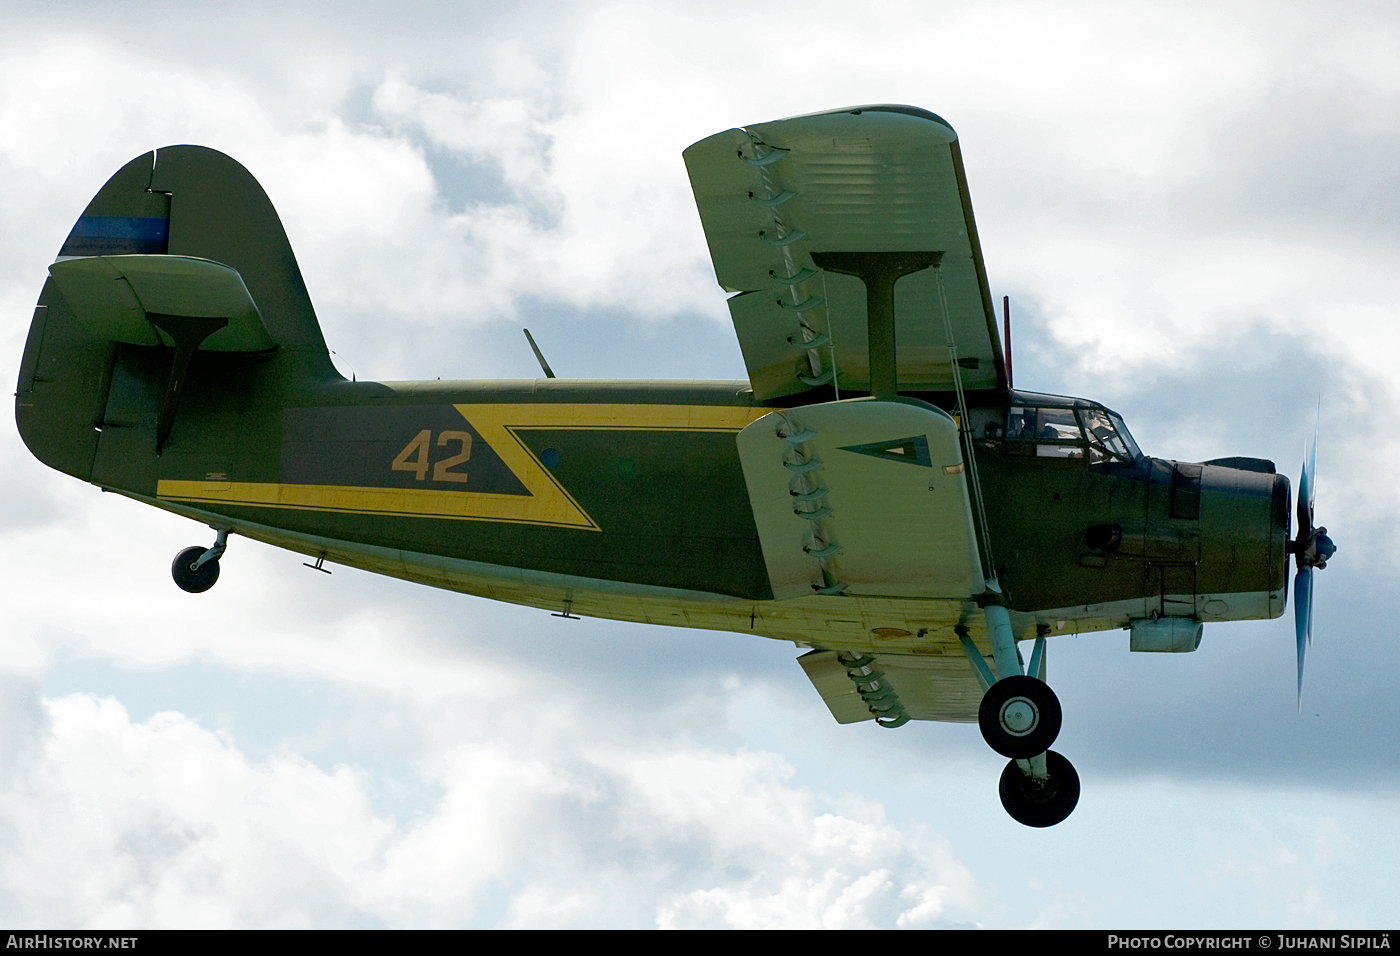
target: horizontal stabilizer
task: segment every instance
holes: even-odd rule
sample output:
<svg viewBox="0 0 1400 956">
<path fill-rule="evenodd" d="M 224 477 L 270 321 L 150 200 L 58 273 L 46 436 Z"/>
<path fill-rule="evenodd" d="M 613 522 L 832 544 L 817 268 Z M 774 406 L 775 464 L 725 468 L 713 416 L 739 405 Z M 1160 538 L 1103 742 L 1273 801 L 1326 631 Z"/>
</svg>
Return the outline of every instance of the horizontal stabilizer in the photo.
<svg viewBox="0 0 1400 956">
<path fill-rule="evenodd" d="M 168 333 L 150 320 L 147 315 L 223 320 L 228 323 L 200 342 L 199 350 L 234 352 L 262 352 L 276 347 L 240 274 L 228 266 L 206 259 L 184 256 L 139 254 L 64 258 L 50 265 L 49 271 L 82 328 L 96 338 L 136 345 L 175 345 Z"/>
</svg>

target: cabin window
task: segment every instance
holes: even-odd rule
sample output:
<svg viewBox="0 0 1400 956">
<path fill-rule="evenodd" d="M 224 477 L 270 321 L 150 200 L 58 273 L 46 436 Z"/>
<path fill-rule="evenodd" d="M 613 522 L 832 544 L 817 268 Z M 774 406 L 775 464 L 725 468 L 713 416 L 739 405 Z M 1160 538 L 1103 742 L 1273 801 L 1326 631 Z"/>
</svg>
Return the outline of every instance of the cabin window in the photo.
<svg viewBox="0 0 1400 956">
<path fill-rule="evenodd" d="M 1008 409 L 1006 427 L 1007 451 L 1013 454 L 1052 458 L 1084 458 L 1086 450 L 1084 437 L 1073 408 L 1013 406 Z"/>
</svg>

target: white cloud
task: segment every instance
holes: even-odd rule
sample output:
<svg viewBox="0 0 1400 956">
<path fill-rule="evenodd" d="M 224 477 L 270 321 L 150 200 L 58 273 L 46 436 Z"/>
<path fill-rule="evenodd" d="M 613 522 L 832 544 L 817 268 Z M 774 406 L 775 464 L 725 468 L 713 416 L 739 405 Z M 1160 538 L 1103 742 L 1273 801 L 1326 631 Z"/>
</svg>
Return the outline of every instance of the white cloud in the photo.
<svg viewBox="0 0 1400 956">
<path fill-rule="evenodd" d="M 49 726 L 40 740 L 43 759 L 25 773 L 9 775 L 1 800 L 13 834 L 0 873 L 7 921 L 29 925 L 94 926 L 299 926 L 344 920 L 347 885 L 360 861 L 370 857 L 388 829 L 375 820 L 352 772 L 344 767 L 328 774 L 294 757 L 277 758 L 255 769 L 230 745 L 179 714 L 162 712 L 143 724 L 132 724 L 116 700 L 75 695 L 47 702 Z"/>
<path fill-rule="evenodd" d="M 504 923 L 521 927 L 599 925 L 856 927 L 932 925 L 977 903 L 976 885 L 944 841 L 917 827 L 906 833 L 870 809 L 852 816 L 820 811 L 815 795 L 785 782 L 792 769 L 771 753 L 672 753 L 658 757 L 588 733 L 532 750 L 524 740 L 461 742 L 427 761 L 419 785 L 438 795 L 419 818 L 396 822 L 374 812 L 366 778 L 345 765 L 324 770 L 292 754 L 251 762 L 234 743 L 171 711 L 134 723 L 115 699 L 76 694 L 44 701 L 45 720 L 28 722 L 29 756 L 8 760 L 0 807 L 8 832 L 0 874 L 3 913 L 10 922 L 70 926 L 158 927 L 397 925 L 471 925 L 494 893 L 506 888 Z M 580 757 L 575 748 L 586 736 L 601 753 Z"/>
</svg>

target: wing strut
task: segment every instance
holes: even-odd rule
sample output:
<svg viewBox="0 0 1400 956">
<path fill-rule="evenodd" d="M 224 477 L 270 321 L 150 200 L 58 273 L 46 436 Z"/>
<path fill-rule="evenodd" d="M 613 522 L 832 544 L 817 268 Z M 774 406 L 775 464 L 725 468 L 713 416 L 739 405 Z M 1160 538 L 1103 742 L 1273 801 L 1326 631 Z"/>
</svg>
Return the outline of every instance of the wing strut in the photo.
<svg viewBox="0 0 1400 956">
<path fill-rule="evenodd" d="M 958 355 L 953 325 L 948 305 L 942 269 L 940 265 L 935 267 L 934 272 L 946 336 L 946 342 L 958 406 L 958 425 L 964 448 L 964 459 L 976 514 L 975 524 L 981 540 L 984 575 L 990 590 L 999 594 L 1001 590 L 997 578 L 981 485 L 977 467 L 974 442 L 962 379 L 962 369 Z"/>
<path fill-rule="evenodd" d="M 811 252 L 812 261 L 821 269 L 858 278 L 864 283 L 867 294 L 867 319 L 869 350 L 870 392 L 875 398 L 888 399 L 897 396 L 897 361 L 894 307 L 894 285 L 902 277 L 937 265 L 944 254 L 940 251 L 918 252 L 895 252 Z"/>
<path fill-rule="evenodd" d="M 170 434 L 190 363 L 194 354 L 204 340 L 229 324 L 229 317 L 193 317 L 146 312 L 146 318 L 150 323 L 166 333 L 174 342 L 174 353 L 159 411 L 156 433 L 156 450 L 159 455 Z"/>
</svg>

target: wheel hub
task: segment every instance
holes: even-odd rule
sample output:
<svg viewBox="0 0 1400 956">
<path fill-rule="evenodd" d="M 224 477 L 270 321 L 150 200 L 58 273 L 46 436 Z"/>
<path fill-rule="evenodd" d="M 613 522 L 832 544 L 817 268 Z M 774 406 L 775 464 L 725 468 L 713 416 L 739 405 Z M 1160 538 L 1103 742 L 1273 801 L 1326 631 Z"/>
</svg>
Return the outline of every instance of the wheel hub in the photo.
<svg viewBox="0 0 1400 956">
<path fill-rule="evenodd" d="M 1003 707 L 1000 714 L 1000 724 L 1006 732 L 1016 736 L 1023 736 L 1034 730 L 1038 723 L 1038 712 L 1032 701 L 1024 697 L 1015 697 L 1008 701 Z"/>
<path fill-rule="evenodd" d="M 1059 703 L 1052 691 L 1040 680 L 1024 675 L 1015 675 L 994 683 L 983 696 L 978 713 L 978 722 L 984 738 L 994 751 L 1014 759 L 1028 759 L 1045 751 L 1057 736 L 1061 721 Z"/>
</svg>

